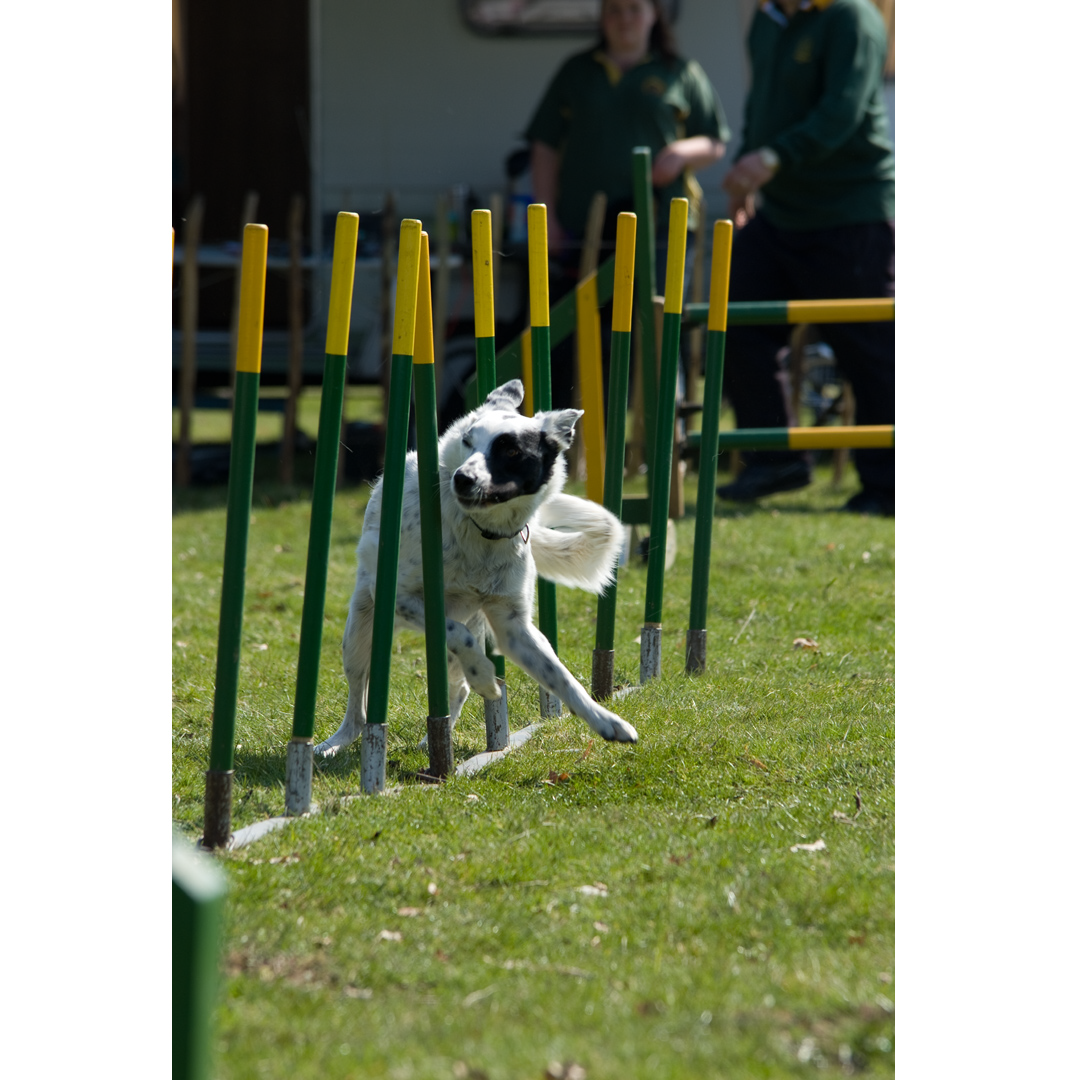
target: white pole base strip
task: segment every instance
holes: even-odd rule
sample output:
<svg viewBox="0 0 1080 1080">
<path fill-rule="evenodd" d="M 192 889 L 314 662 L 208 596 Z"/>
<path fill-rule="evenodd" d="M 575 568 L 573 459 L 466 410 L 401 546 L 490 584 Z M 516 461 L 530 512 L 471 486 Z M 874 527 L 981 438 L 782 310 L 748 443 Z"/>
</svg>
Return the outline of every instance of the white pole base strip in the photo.
<svg viewBox="0 0 1080 1080">
<path fill-rule="evenodd" d="M 539 709 L 541 718 L 548 718 L 562 715 L 562 707 L 559 699 L 541 687 L 539 690 Z"/>
<path fill-rule="evenodd" d="M 641 636 L 639 682 L 643 684 L 649 680 L 660 676 L 661 670 L 661 628 L 659 624 L 643 626 Z"/>
<path fill-rule="evenodd" d="M 690 675 L 704 674 L 706 657 L 706 641 L 707 629 L 688 629 L 686 643 L 686 658 L 685 673 Z"/>
<path fill-rule="evenodd" d="M 454 769 L 454 761 L 450 715 L 444 716 L 428 716 L 426 724 L 429 759 L 428 776 L 441 779 L 450 775 Z"/>
<path fill-rule="evenodd" d="M 286 759 L 286 779 L 285 806 L 287 815 L 301 815 L 310 811 L 313 769 L 313 738 L 294 738 L 287 744 Z"/>
<path fill-rule="evenodd" d="M 455 770 L 457 776 L 472 775 L 493 762 L 505 757 L 509 752 L 525 743 L 540 730 L 541 724 L 535 723 L 516 732 L 510 733 L 507 747 L 501 750 L 479 754 L 462 762 Z"/>
<path fill-rule="evenodd" d="M 385 724 L 366 722 L 363 726 L 361 737 L 361 789 L 366 794 L 380 794 L 385 790 L 386 778 L 387 737 Z"/>
<path fill-rule="evenodd" d="M 488 752 L 495 752 L 505 750 L 509 745 L 510 734 L 508 716 L 507 694 L 505 680 L 496 678 L 496 681 L 502 691 L 499 699 L 495 701 L 484 699 L 484 709 L 486 729 L 486 748 Z"/>
</svg>

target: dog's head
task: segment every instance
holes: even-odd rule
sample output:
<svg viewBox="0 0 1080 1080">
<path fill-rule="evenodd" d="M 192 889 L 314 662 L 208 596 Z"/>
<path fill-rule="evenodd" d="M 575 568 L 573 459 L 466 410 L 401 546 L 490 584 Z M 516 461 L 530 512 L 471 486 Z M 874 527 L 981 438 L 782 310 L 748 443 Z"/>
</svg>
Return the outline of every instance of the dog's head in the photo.
<svg viewBox="0 0 1080 1080">
<path fill-rule="evenodd" d="M 480 407 L 455 422 L 440 441 L 440 464 L 449 476 L 452 493 L 461 509 L 483 529 L 511 536 L 523 527 L 546 497 L 561 490 L 566 480 L 566 466 L 562 454 L 571 444 L 576 423 L 583 414 L 578 410 L 561 410 L 525 417 L 516 410 L 525 397 L 521 381 L 514 380 L 495 389 Z"/>
</svg>

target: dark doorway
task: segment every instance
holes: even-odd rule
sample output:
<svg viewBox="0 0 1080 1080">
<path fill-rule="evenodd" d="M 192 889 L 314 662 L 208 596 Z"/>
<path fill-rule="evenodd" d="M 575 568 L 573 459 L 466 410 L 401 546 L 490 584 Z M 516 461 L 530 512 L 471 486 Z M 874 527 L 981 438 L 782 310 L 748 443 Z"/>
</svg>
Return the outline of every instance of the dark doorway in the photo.
<svg viewBox="0 0 1080 1080">
<path fill-rule="evenodd" d="M 308 2 L 301 0 L 174 0 L 174 39 L 173 186 L 173 216 L 179 242 L 183 235 L 183 216 L 191 196 L 200 192 L 206 201 L 202 235 L 204 243 L 238 240 L 245 193 L 255 191 L 259 196 L 257 220 L 269 228 L 271 251 L 287 243 L 288 210 L 293 194 L 301 194 L 310 209 L 310 103 Z M 228 326 L 232 307 L 232 275 L 218 287 L 201 281 L 199 322 L 202 327 Z M 266 325 L 285 325 L 284 298 L 267 285 Z M 309 243 L 309 214 L 305 214 L 305 244 Z"/>
</svg>

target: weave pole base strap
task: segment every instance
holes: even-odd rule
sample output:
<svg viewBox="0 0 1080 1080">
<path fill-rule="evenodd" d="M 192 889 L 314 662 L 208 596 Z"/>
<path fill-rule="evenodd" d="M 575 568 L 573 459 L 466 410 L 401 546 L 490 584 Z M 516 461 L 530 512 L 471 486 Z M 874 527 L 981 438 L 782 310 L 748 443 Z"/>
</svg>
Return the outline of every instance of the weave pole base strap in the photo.
<svg viewBox="0 0 1080 1080">
<path fill-rule="evenodd" d="M 313 766 L 313 738 L 293 737 L 287 745 L 286 760 L 286 786 L 285 799 L 286 815 L 298 816 L 309 812 L 311 805 Z"/>
<path fill-rule="evenodd" d="M 386 724 L 368 723 L 364 724 L 361 736 L 361 788 L 365 794 L 381 794 L 386 788 L 386 767 L 387 745 Z"/>
<path fill-rule="evenodd" d="M 540 715 L 542 719 L 558 716 L 562 715 L 562 705 L 559 699 L 541 687 L 539 690 L 539 707 Z"/>
<path fill-rule="evenodd" d="M 444 716 L 428 716 L 426 721 L 429 762 L 428 774 L 433 777 L 444 778 L 452 774 L 454 770 L 454 761 L 450 715 Z"/>
<path fill-rule="evenodd" d="M 639 681 L 642 685 L 649 680 L 660 676 L 661 670 L 661 624 L 650 624 L 642 628 L 641 637 Z"/>
<path fill-rule="evenodd" d="M 505 680 L 497 677 L 496 681 L 502 692 L 500 698 L 494 701 L 485 699 L 484 708 L 486 731 L 486 752 L 494 752 L 506 749 L 509 745 L 510 733 L 509 729 L 507 695 Z"/>
<path fill-rule="evenodd" d="M 208 850 L 227 846 L 231 837 L 231 811 L 234 770 L 207 770 L 206 777 L 204 812 L 204 832 L 200 845 Z"/>
<path fill-rule="evenodd" d="M 704 674 L 706 659 L 707 629 L 688 629 L 686 643 L 686 659 L 685 674 L 690 675 Z"/>
<path fill-rule="evenodd" d="M 597 648 L 593 650 L 591 687 L 593 699 L 600 701 L 610 698 L 614 690 L 614 649 L 601 649 Z"/>
</svg>

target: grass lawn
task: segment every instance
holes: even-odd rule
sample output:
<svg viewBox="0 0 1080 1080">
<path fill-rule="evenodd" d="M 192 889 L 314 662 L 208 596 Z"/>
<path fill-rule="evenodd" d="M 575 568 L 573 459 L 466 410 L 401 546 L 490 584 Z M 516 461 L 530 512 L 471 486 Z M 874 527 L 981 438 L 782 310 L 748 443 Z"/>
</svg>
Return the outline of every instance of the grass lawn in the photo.
<svg viewBox="0 0 1080 1080">
<path fill-rule="evenodd" d="M 854 473 L 836 490 L 822 466 L 812 487 L 739 511 L 725 505 L 714 522 L 707 674 L 689 681 L 682 673 L 689 596 L 696 476 L 688 484 L 689 517 L 677 523 L 678 553 L 665 588 L 663 676 L 615 705 L 641 736 L 636 747 L 605 744 L 572 715 L 550 720 L 530 743 L 476 776 L 434 787 L 413 779 L 427 759 L 417 748 L 427 712 L 423 640 L 403 632 L 393 654 L 387 797 L 359 799 L 359 748 L 315 769 L 314 797 L 323 811 L 220 859 L 229 883 L 216 1042 L 217 1077 L 541 1078 L 550 1063 L 578 1062 L 589 1079 L 893 1075 L 894 521 L 827 513 L 855 490 Z M 237 728 L 234 827 L 283 813 L 285 745 L 290 735 L 309 514 L 304 494 L 267 483 L 257 483 L 250 540 Z M 173 820 L 192 840 L 200 834 L 210 731 L 225 515 L 223 490 L 175 497 Z M 367 487 L 342 490 L 335 509 L 316 737 L 335 731 L 347 700 L 339 650 Z M 646 570 L 637 562 L 620 571 L 615 681 L 636 683 Z M 594 639 L 595 597 L 559 589 L 559 653 L 587 687 Z M 473 696 L 455 733 L 457 760 L 485 749 L 482 701 Z M 537 718 L 536 688 L 510 668 L 507 693 L 513 730 Z"/>
</svg>

